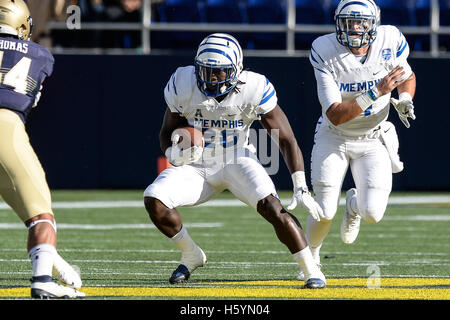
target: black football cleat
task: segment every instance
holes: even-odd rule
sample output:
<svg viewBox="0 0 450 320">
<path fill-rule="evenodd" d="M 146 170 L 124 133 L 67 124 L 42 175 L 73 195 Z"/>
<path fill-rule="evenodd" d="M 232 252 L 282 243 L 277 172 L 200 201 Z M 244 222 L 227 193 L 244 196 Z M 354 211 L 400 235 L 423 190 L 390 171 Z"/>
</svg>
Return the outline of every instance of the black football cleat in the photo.
<svg viewBox="0 0 450 320">
<path fill-rule="evenodd" d="M 173 271 L 173 272 L 169 280 L 169 281 L 171 284 L 175 284 L 182 283 L 188 280 L 190 276 L 190 273 L 188 269 L 185 265 L 181 264 Z"/>
</svg>

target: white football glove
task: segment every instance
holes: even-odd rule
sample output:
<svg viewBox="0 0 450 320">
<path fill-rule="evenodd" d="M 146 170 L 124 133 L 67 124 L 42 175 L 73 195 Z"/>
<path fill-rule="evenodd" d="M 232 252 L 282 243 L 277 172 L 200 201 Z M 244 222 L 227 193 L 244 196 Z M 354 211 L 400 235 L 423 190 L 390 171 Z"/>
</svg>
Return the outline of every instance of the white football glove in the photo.
<svg viewBox="0 0 450 320">
<path fill-rule="evenodd" d="M 409 93 L 404 92 L 399 95 L 399 99 L 391 98 L 390 101 L 396 110 L 400 119 L 404 125 L 408 128 L 411 127 L 409 123 L 408 118 L 410 118 L 415 121 L 416 117 L 414 113 L 414 106 L 413 104 L 411 95 L 409 95 Z"/>
<path fill-rule="evenodd" d="M 165 154 L 169 161 L 173 166 L 181 166 L 186 164 L 193 163 L 201 159 L 203 152 L 203 148 L 199 146 L 193 146 L 187 149 L 182 150 L 179 146 L 178 142 L 180 138 L 179 135 L 174 135 L 172 138 L 172 146 L 166 149 Z"/>
<path fill-rule="evenodd" d="M 319 204 L 315 201 L 308 190 L 306 183 L 305 174 L 303 171 L 295 171 L 292 175 L 294 186 L 294 193 L 291 202 L 287 207 L 288 210 L 292 210 L 300 203 L 305 210 L 317 221 L 324 217 L 323 211 Z"/>
</svg>

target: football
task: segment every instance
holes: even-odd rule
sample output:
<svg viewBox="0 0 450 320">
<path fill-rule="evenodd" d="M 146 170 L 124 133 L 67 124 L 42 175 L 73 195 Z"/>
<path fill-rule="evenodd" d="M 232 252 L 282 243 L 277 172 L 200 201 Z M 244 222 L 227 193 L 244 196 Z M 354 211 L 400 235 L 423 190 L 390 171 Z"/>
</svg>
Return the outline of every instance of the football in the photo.
<svg viewBox="0 0 450 320">
<path fill-rule="evenodd" d="M 185 126 L 187 127 L 183 127 L 175 129 L 172 134 L 172 138 L 175 135 L 179 135 L 179 140 L 178 145 L 182 150 L 187 149 L 193 146 L 199 146 L 204 147 L 204 141 L 202 132 L 200 130 L 190 126 Z"/>
</svg>

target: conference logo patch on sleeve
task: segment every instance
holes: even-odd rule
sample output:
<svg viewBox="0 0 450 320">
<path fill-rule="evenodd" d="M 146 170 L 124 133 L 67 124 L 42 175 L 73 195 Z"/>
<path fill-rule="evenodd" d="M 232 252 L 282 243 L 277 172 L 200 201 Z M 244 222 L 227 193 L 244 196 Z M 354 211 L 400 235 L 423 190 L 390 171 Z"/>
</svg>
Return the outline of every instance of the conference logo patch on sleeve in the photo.
<svg viewBox="0 0 450 320">
<path fill-rule="evenodd" d="M 392 56 L 392 50 L 388 48 L 389 49 L 382 49 L 382 58 L 386 61 L 390 60 Z"/>
</svg>

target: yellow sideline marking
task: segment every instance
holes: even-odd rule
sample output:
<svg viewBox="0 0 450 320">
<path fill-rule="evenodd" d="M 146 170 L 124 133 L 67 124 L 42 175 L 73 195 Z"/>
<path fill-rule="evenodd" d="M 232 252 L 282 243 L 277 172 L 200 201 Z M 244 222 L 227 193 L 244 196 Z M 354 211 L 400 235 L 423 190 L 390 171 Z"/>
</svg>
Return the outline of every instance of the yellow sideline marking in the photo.
<svg viewBox="0 0 450 320">
<path fill-rule="evenodd" d="M 286 298 L 309 299 L 393 299 L 450 300 L 450 278 L 381 278 L 381 289 L 367 289 L 367 278 L 347 278 L 345 279 L 327 279 L 327 288 L 318 290 L 303 289 L 303 282 L 297 281 L 238 281 L 206 283 L 202 282 L 191 282 L 185 286 L 203 286 L 207 285 L 210 287 L 185 287 L 181 286 L 169 287 L 85 287 L 81 289 L 89 297 L 102 297 L 106 296 L 117 297 L 123 296 L 132 297 L 166 297 L 193 298 L 197 297 L 214 298 Z M 0 297 L 5 298 L 30 297 L 30 287 L 21 287 L 19 288 L 8 288 L 0 289 Z M 421 286 L 428 286 L 427 289 Z"/>
<path fill-rule="evenodd" d="M 450 278 L 383 278 L 379 278 L 381 287 L 402 286 L 400 287 L 421 286 L 441 286 L 443 285 L 450 286 Z M 303 282 L 292 280 L 269 280 L 265 281 L 231 281 L 207 283 L 213 285 L 234 285 L 271 286 L 296 286 L 303 285 Z M 367 286 L 367 278 L 340 278 L 338 279 L 327 279 L 327 286 Z"/>
</svg>

